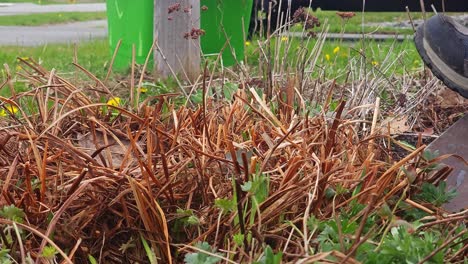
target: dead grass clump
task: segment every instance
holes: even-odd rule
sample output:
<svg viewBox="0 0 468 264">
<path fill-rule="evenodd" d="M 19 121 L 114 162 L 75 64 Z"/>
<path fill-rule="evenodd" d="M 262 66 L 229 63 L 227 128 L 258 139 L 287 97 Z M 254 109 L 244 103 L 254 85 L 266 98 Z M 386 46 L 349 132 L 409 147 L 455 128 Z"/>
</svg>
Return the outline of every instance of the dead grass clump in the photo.
<svg viewBox="0 0 468 264">
<path fill-rule="evenodd" d="M 422 156 L 425 146 L 421 145 L 400 161 L 394 162 L 389 158 L 390 146 L 380 143 L 393 141 L 378 129 L 379 123 L 356 119 L 352 109 L 345 109 L 346 102 L 341 101 L 334 112 L 326 105 L 321 112 L 311 113 L 295 99 L 294 89 L 286 84 L 283 94 L 267 104 L 254 88 L 246 87 L 237 91 L 232 101 L 203 97 L 203 104 L 195 108 L 176 105 L 172 94 L 155 96 L 153 105 L 142 105 L 137 112 L 120 105 L 106 103 L 114 97 L 106 85 L 88 73 L 95 84 L 86 86 L 66 80 L 30 61 L 24 62 L 27 73 L 22 76 L 29 81 L 31 90 L 9 99 L 0 97 L 2 103 L 15 104 L 20 111 L 10 117 L 0 135 L 2 146 L 0 177 L 2 184 L 0 206 L 13 205 L 26 213 L 19 227 L 28 233 L 23 240 L 14 238 L 10 245 L 12 258 L 19 259 L 27 257 L 45 261 L 44 247 L 53 247 L 61 254 L 60 261 L 82 263 L 92 256 L 102 263 L 144 263 L 150 255 L 141 241 L 147 241 L 161 263 L 180 263 L 185 253 L 195 250 L 195 243 L 205 241 L 223 253 L 223 261 L 231 263 L 252 262 L 261 258 L 266 244 L 283 253 L 283 261 L 308 263 L 332 258 L 351 263 L 356 250 L 378 227 L 364 229 L 367 217 L 384 207 L 393 206 L 396 216 L 398 199 L 430 212 L 434 217 L 430 221 L 445 219 L 448 225 L 461 219 L 441 216 L 443 211 L 430 205 L 421 205 L 411 200 L 411 194 L 416 192 L 423 181 L 438 182 L 446 178 L 447 170 L 428 170 L 437 160 L 424 160 Z M 352 203 L 366 205 L 352 217 L 360 226 L 351 247 L 327 252 L 317 252 L 316 232 L 309 225 L 313 219 L 325 220 L 337 218 L 337 212 L 349 212 Z M 382 215 L 375 221 L 384 229 L 395 224 L 388 215 Z M 372 129 L 366 132 L 359 129 L 366 122 Z M 0 219 L 2 225 L 13 225 L 12 220 Z"/>
</svg>

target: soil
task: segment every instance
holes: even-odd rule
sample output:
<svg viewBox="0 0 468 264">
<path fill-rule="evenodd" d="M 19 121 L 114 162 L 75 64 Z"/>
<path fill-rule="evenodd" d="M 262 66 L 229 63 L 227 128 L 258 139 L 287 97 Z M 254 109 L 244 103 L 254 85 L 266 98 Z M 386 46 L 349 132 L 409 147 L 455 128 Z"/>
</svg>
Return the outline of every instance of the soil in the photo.
<svg viewBox="0 0 468 264">
<path fill-rule="evenodd" d="M 464 98 L 457 93 L 445 87 L 434 94 L 429 96 L 427 100 L 420 105 L 419 110 L 419 116 L 417 126 L 421 131 L 428 128 L 432 128 L 434 135 L 439 135 L 445 131 L 454 123 L 468 113 L 468 99 Z"/>
<path fill-rule="evenodd" d="M 429 96 L 427 100 L 420 105 L 418 111 L 417 121 L 413 127 L 413 131 L 410 131 L 406 134 L 402 134 L 395 137 L 396 140 L 407 143 L 412 146 L 417 146 L 420 135 L 421 137 L 422 144 L 428 145 L 445 131 L 468 112 L 468 100 L 448 88 L 444 87 L 435 93 Z M 392 156 L 395 160 L 399 160 L 409 154 L 409 152 L 396 144 L 393 144 L 392 149 Z"/>
</svg>

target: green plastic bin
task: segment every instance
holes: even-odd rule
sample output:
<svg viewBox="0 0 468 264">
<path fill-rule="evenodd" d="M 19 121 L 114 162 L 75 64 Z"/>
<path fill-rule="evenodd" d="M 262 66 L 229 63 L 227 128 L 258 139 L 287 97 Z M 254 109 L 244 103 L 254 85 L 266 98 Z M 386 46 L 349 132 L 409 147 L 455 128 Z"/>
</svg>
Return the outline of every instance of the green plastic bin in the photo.
<svg viewBox="0 0 468 264">
<path fill-rule="evenodd" d="M 153 40 L 153 23 L 154 5 L 153 0 L 107 0 L 108 34 L 111 56 L 112 56 L 120 39 L 122 41 L 113 65 L 113 69 L 120 70 L 128 69 L 131 64 L 132 58 L 132 46 L 135 45 L 135 57 L 136 63 L 143 64 L 151 48 Z"/>
<path fill-rule="evenodd" d="M 202 0 L 200 3 L 202 7 L 201 14 L 201 28 L 205 31 L 205 35 L 201 37 L 201 47 L 204 55 L 220 53 L 228 39 L 238 61 L 244 60 L 244 32 L 248 35 L 251 13 L 253 4 L 253 0 Z M 230 66 L 235 64 L 236 62 L 229 46 L 226 46 L 222 55 L 224 66 Z M 244 31 L 242 28 L 242 19 L 244 22 Z M 204 5 L 207 9 L 203 10 Z"/>
</svg>

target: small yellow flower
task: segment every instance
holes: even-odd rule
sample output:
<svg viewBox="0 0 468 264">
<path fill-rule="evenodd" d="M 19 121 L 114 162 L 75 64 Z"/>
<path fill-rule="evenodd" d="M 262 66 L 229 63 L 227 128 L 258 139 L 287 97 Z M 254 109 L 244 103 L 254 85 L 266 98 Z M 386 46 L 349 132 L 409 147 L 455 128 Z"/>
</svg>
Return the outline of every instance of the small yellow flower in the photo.
<svg viewBox="0 0 468 264">
<path fill-rule="evenodd" d="M 26 61 L 27 61 L 31 58 L 27 57 L 19 57 L 18 56 L 17 61 L 20 61 L 20 59 Z"/>
<path fill-rule="evenodd" d="M 378 66 L 379 64 L 380 63 L 376 61 L 372 61 L 372 65 L 374 66 Z"/>
<path fill-rule="evenodd" d="M 0 117 L 5 117 L 6 115 L 6 111 L 5 113 L 4 109 L 0 109 Z"/>
<path fill-rule="evenodd" d="M 12 105 L 6 105 L 5 107 L 9 113 L 14 114 L 17 112 L 18 112 L 18 108 L 16 106 Z"/>
<path fill-rule="evenodd" d="M 122 100 L 118 97 L 114 97 L 110 99 L 109 99 L 107 103 L 107 105 L 116 107 L 120 105 L 121 101 Z"/>
<path fill-rule="evenodd" d="M 148 89 L 146 87 L 142 87 L 139 89 L 140 93 L 144 93 L 148 92 Z"/>
<path fill-rule="evenodd" d="M 251 44 L 251 42 L 250 41 L 246 41 L 245 44 L 245 46 L 250 46 Z"/>
<path fill-rule="evenodd" d="M 330 59 L 330 55 L 329 54 L 325 54 L 325 58 L 328 62 Z"/>
<path fill-rule="evenodd" d="M 336 54 L 340 51 L 340 47 L 338 46 L 334 48 L 333 53 L 334 54 Z"/>
<path fill-rule="evenodd" d="M 282 38 L 281 36 L 281 41 L 283 42 L 288 41 L 288 37 L 287 36 L 283 36 Z"/>
<path fill-rule="evenodd" d="M 19 64 L 18 66 L 17 64 L 16 69 L 17 72 L 22 70 L 22 68 Z"/>
</svg>

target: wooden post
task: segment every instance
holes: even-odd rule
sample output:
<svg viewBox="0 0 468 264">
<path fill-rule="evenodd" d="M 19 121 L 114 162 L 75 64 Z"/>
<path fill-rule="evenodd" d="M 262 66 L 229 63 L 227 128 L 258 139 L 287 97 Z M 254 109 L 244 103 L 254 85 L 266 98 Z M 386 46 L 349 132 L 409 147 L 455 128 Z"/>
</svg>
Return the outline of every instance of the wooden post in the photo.
<svg viewBox="0 0 468 264">
<path fill-rule="evenodd" d="M 200 0 L 154 0 L 154 15 L 155 29 L 154 36 L 157 44 L 155 52 L 155 64 L 156 74 L 161 77 L 167 77 L 175 74 L 182 79 L 194 80 L 199 77 L 201 59 L 200 42 L 199 38 L 193 38 L 189 35 L 192 31 L 200 28 Z"/>
</svg>

